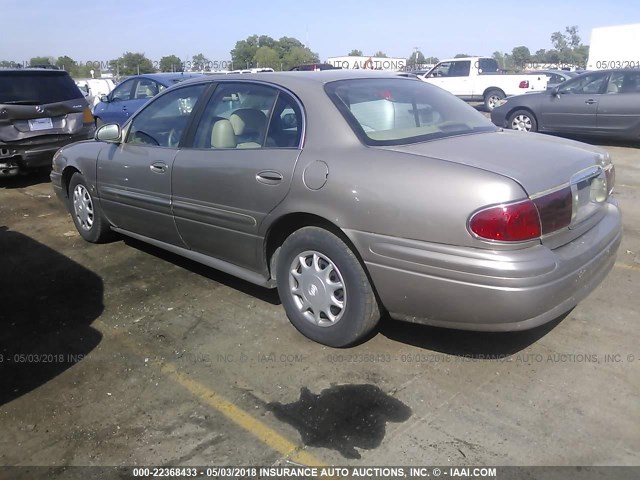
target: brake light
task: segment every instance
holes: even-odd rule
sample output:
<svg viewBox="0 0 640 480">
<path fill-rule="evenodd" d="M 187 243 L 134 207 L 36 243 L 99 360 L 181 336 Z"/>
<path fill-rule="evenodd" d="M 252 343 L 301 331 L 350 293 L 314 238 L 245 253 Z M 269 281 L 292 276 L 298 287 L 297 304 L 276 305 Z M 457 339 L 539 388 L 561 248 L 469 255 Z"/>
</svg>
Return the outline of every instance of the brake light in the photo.
<svg viewBox="0 0 640 480">
<path fill-rule="evenodd" d="M 563 188 L 532 200 L 528 199 L 523 201 L 487 208 L 479 211 L 472 215 L 469 221 L 469 230 L 482 239 L 504 241 L 522 241 L 531 240 L 569 226 L 573 219 L 575 209 L 573 204 L 574 200 L 571 186 Z"/>
<path fill-rule="evenodd" d="M 533 201 L 529 200 L 525 200 L 520 202 L 488 208 L 477 212 L 469 219 L 469 229 L 476 235 L 484 239 L 503 241 L 523 241 L 540 237 L 541 233 L 540 217 Z"/>
<path fill-rule="evenodd" d="M 528 80 L 524 80 L 519 83 L 519 88 L 523 89 L 525 88 L 529 88 L 529 82 Z"/>
<path fill-rule="evenodd" d="M 614 187 L 615 183 L 615 168 L 613 164 L 610 164 L 605 170 L 606 179 L 607 185 L 607 191 L 610 196 L 613 192 Z"/>
<path fill-rule="evenodd" d="M 91 124 L 94 123 L 94 118 L 89 107 L 84 107 L 83 112 L 83 123 L 87 124 Z"/>
<path fill-rule="evenodd" d="M 572 220 L 574 211 L 573 204 L 574 197 L 570 186 L 535 199 L 533 201 L 538 211 L 542 228 L 542 235 L 547 234 L 565 227 L 569 226 Z"/>
</svg>

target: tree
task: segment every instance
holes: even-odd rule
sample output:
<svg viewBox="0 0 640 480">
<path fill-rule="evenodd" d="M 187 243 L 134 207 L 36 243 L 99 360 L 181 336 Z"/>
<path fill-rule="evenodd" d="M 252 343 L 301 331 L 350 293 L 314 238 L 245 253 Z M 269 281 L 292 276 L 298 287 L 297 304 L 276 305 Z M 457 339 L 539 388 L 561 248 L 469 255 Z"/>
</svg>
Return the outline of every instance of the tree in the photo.
<svg viewBox="0 0 640 480">
<path fill-rule="evenodd" d="M 506 66 L 505 65 L 505 54 L 499 51 L 495 51 L 492 55 L 492 58 L 495 59 L 498 64 L 499 68 L 504 70 Z"/>
<path fill-rule="evenodd" d="M 55 60 L 53 57 L 47 56 L 49 57 L 41 56 L 39 57 L 34 57 L 30 59 L 29 66 L 41 66 L 39 65 L 46 66 L 51 66 L 55 65 Z"/>
<path fill-rule="evenodd" d="M 297 65 L 311 63 L 316 63 L 318 60 L 318 56 L 306 48 L 298 47 L 294 47 L 285 57 L 283 61 L 287 69 Z"/>
<path fill-rule="evenodd" d="M 68 72 L 70 75 L 75 76 L 77 75 L 78 67 L 77 63 L 73 59 L 68 56 L 61 56 L 56 60 L 55 64 L 58 68 L 62 69 Z"/>
<path fill-rule="evenodd" d="M 436 64 L 440 62 L 439 58 L 431 56 L 432 57 L 427 57 L 424 59 L 424 63 L 429 64 Z"/>
<path fill-rule="evenodd" d="M 278 52 L 281 59 L 282 60 L 292 49 L 296 47 L 305 48 L 304 44 L 296 38 L 290 37 L 284 37 L 280 38 L 276 43 L 275 48 Z"/>
<path fill-rule="evenodd" d="M 407 58 L 407 67 L 416 68 L 420 65 L 426 64 L 424 54 L 419 50 L 417 50 L 412 53 L 410 57 Z"/>
<path fill-rule="evenodd" d="M 456 58 L 471 57 L 472 55 L 461 53 L 457 54 L 453 57 Z"/>
<path fill-rule="evenodd" d="M 256 53 L 258 49 L 258 41 L 259 37 L 257 35 L 253 35 L 244 40 L 237 41 L 235 47 L 231 51 L 232 63 L 239 68 L 248 68 L 252 65 Z"/>
<path fill-rule="evenodd" d="M 363 56 L 363 52 L 361 50 L 353 49 L 352 51 L 348 53 L 348 56 Z"/>
<path fill-rule="evenodd" d="M 377 51 L 373 56 L 375 57 L 382 58 L 388 58 L 388 57 L 385 53 L 381 51 Z"/>
<path fill-rule="evenodd" d="M 511 55 L 514 63 L 518 68 L 524 69 L 525 65 L 531 60 L 531 55 L 529 49 L 525 46 L 520 46 L 518 47 L 514 47 Z"/>
<path fill-rule="evenodd" d="M 18 63 L 13 61 L 2 60 L 1 62 L 0 60 L 0 68 L 20 68 L 23 66 Z"/>
<path fill-rule="evenodd" d="M 155 69 L 151 60 L 146 57 L 143 53 L 126 52 L 120 57 L 110 62 L 110 67 L 113 72 L 120 76 L 127 76 L 148 73 L 154 73 Z"/>
<path fill-rule="evenodd" d="M 159 63 L 159 67 L 161 72 L 181 72 L 184 70 L 184 66 L 182 62 L 178 56 L 174 55 L 167 55 L 169 56 L 164 56 L 160 59 Z"/>
<path fill-rule="evenodd" d="M 211 70 L 211 61 L 205 57 L 204 53 L 200 53 L 192 56 L 192 62 L 191 69 L 194 71 L 198 71 L 202 72 Z"/>
<path fill-rule="evenodd" d="M 532 62 L 538 63 L 542 63 L 546 62 L 546 53 L 547 53 L 545 49 L 540 49 L 536 51 L 536 52 L 532 57 Z"/>
<path fill-rule="evenodd" d="M 274 68 L 280 67 L 281 60 L 276 49 L 268 46 L 262 46 L 258 48 L 258 49 L 254 57 L 255 62 L 257 67 L 269 67 Z"/>
</svg>

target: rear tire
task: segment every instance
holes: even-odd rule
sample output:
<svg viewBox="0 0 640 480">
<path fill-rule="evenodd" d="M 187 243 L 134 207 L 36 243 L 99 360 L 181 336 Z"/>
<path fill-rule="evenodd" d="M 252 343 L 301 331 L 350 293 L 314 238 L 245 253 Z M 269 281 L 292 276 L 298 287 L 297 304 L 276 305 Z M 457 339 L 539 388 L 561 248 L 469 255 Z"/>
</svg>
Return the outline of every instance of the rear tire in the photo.
<svg viewBox="0 0 640 480">
<path fill-rule="evenodd" d="M 329 231 L 316 227 L 304 227 L 291 234 L 284 242 L 277 260 L 276 275 L 279 295 L 288 317 L 293 325 L 305 336 L 317 342 L 333 347 L 345 347 L 362 340 L 374 329 L 380 318 L 380 311 L 375 294 L 361 263 L 347 245 L 338 237 Z"/>
<path fill-rule="evenodd" d="M 505 98 L 505 93 L 498 89 L 492 89 L 485 93 L 484 98 L 484 104 L 486 109 L 490 112 L 496 107 L 499 101 Z"/>
<path fill-rule="evenodd" d="M 537 121 L 534 115 L 530 111 L 526 110 L 517 110 L 509 116 L 508 127 L 513 130 L 528 132 L 537 132 Z"/>
<path fill-rule="evenodd" d="M 70 211 L 75 225 L 81 236 L 87 241 L 94 243 L 102 243 L 110 239 L 113 235 L 108 222 L 104 216 L 100 206 L 95 200 L 85 179 L 79 172 L 75 172 L 71 178 L 68 191 Z"/>
</svg>

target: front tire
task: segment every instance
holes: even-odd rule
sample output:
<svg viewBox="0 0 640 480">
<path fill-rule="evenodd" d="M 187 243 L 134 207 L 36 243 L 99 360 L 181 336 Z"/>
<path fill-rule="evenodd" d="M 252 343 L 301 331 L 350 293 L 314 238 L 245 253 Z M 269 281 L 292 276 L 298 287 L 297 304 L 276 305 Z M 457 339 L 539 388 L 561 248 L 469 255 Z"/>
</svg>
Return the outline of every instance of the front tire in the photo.
<svg viewBox="0 0 640 480">
<path fill-rule="evenodd" d="M 486 109 L 491 112 L 498 104 L 499 101 L 505 98 L 505 93 L 498 89 L 492 89 L 485 93 L 484 100 L 484 104 Z"/>
<path fill-rule="evenodd" d="M 508 125 L 510 129 L 519 131 L 530 132 L 537 132 L 537 122 L 535 117 L 530 111 L 526 110 L 518 110 L 509 115 Z"/>
<path fill-rule="evenodd" d="M 305 336 L 317 342 L 333 347 L 345 347 L 362 340 L 374 329 L 380 318 L 380 311 L 375 294 L 367 276 L 359 260 L 345 243 L 333 233 L 318 227 L 304 227 L 290 235 L 283 243 L 277 262 L 276 273 L 278 292 L 284 308 L 292 324 Z"/>
<path fill-rule="evenodd" d="M 71 178 L 68 189 L 70 210 L 75 226 L 82 237 L 87 241 L 94 243 L 101 243 L 110 239 L 112 235 L 109 224 L 102 212 L 100 205 L 96 203 L 84 177 L 79 172 L 75 172 Z"/>
</svg>

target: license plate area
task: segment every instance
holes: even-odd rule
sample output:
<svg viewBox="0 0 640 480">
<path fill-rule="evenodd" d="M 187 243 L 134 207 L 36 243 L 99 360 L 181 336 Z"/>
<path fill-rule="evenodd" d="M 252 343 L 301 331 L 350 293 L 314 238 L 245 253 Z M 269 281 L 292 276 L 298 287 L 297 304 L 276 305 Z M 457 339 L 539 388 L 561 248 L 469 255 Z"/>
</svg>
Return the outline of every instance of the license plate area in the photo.
<svg viewBox="0 0 640 480">
<path fill-rule="evenodd" d="M 53 129 L 53 124 L 52 119 L 48 117 L 43 117 L 45 118 L 40 118 L 28 120 L 29 127 L 30 131 L 40 131 L 44 130 Z"/>
</svg>

